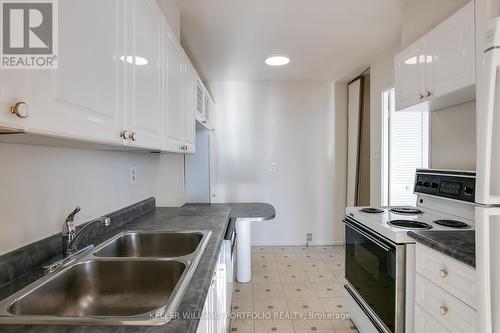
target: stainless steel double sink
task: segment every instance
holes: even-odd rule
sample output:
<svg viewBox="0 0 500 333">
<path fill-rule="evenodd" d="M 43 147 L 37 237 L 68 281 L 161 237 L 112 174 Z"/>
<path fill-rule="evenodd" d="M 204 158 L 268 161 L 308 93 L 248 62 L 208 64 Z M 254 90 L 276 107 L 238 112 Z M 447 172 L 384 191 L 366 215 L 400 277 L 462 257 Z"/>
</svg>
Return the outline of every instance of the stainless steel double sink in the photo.
<svg viewBox="0 0 500 333">
<path fill-rule="evenodd" d="M 95 248 L 77 256 L 51 273 L 4 300 L 0 304 L 0 323 L 27 324 L 146 325 L 161 325 L 176 317 L 175 311 L 188 285 L 211 236 L 211 231 L 196 231 L 182 232 L 137 230 L 122 232 Z"/>
</svg>

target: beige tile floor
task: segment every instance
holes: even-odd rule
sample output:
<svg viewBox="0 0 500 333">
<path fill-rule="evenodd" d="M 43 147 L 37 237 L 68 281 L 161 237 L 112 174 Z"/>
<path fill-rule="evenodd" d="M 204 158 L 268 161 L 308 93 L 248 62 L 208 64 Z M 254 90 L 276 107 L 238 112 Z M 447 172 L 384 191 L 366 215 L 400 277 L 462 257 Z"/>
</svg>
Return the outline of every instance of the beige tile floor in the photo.
<svg viewBox="0 0 500 333">
<path fill-rule="evenodd" d="M 280 332 L 289 333 L 323 332 L 344 333 L 358 332 L 345 309 L 343 287 L 344 281 L 344 248 L 340 246 L 320 246 L 316 247 L 252 247 L 252 281 L 246 284 L 235 283 L 233 295 L 232 308 L 234 318 L 231 322 L 231 332 L 242 333 Z"/>
</svg>

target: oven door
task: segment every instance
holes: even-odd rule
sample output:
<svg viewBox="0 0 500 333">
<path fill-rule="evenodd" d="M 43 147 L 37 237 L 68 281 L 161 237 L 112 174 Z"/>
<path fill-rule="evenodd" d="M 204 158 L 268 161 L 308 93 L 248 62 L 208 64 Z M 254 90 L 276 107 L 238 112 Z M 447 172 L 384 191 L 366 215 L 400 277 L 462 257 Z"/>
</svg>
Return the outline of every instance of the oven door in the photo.
<svg viewBox="0 0 500 333">
<path fill-rule="evenodd" d="M 382 237 L 351 219 L 347 217 L 344 221 L 346 225 L 346 253 L 345 272 L 348 283 L 346 287 L 351 295 L 376 326 L 383 332 L 390 332 L 395 333 L 404 332 L 404 320 L 405 316 L 404 309 L 405 257 L 405 246 L 396 244 Z"/>
</svg>

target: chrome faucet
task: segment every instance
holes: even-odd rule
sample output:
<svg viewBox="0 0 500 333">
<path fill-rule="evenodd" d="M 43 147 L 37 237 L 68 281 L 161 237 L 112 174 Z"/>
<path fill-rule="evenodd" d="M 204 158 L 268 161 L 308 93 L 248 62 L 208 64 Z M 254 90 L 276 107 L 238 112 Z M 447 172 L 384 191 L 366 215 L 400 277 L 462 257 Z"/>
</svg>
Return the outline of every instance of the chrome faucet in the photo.
<svg viewBox="0 0 500 333">
<path fill-rule="evenodd" d="M 109 226 L 111 224 L 111 220 L 109 217 L 103 216 L 89 222 L 76 234 L 76 228 L 74 222 L 74 218 L 77 213 L 81 210 L 80 207 L 76 207 L 76 209 L 70 214 L 68 216 L 62 228 L 62 247 L 63 257 L 67 257 L 76 252 L 78 244 L 82 234 L 92 226 L 96 225 L 98 223 L 105 226 Z"/>
</svg>

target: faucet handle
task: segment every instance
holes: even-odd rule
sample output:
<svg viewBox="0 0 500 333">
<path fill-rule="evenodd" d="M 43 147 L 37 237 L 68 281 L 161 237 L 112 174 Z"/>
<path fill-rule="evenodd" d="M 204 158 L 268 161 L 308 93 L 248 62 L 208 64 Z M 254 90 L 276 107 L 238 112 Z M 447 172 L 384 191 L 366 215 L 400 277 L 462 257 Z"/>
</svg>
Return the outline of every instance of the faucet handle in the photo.
<svg viewBox="0 0 500 333">
<path fill-rule="evenodd" d="M 81 208 L 77 206 L 72 213 L 69 214 L 66 219 L 66 222 L 70 222 L 74 221 L 74 218 L 77 213 L 80 212 Z"/>
</svg>

